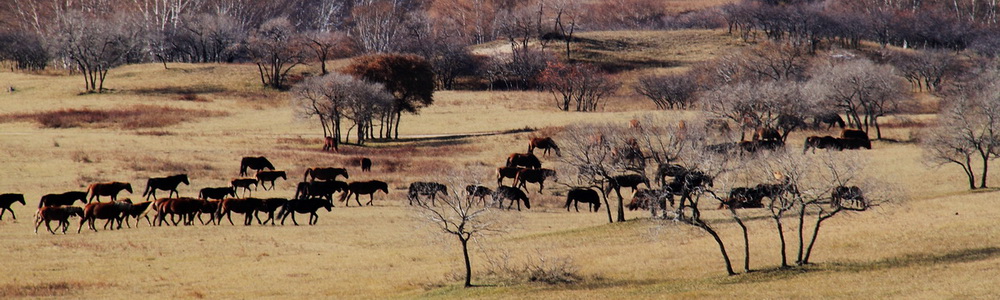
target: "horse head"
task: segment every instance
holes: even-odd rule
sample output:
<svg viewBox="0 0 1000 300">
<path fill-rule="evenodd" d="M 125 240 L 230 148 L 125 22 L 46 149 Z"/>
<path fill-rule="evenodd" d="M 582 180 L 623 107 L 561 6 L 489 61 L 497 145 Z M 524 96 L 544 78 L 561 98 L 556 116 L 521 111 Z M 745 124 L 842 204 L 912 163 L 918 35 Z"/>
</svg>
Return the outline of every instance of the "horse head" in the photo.
<svg viewBox="0 0 1000 300">
<path fill-rule="evenodd" d="M 127 182 L 123 182 L 125 183 L 118 183 L 119 186 L 130 193 L 133 193 L 133 190 L 131 184 Z"/>
<path fill-rule="evenodd" d="M 382 190 L 384 193 L 388 194 L 388 186 L 386 182 L 378 181 L 373 181 L 378 190 Z"/>
<path fill-rule="evenodd" d="M 181 180 L 181 182 L 187 185 L 190 185 L 188 176 L 186 175 L 188 174 L 180 174 L 179 176 Z"/>
</svg>

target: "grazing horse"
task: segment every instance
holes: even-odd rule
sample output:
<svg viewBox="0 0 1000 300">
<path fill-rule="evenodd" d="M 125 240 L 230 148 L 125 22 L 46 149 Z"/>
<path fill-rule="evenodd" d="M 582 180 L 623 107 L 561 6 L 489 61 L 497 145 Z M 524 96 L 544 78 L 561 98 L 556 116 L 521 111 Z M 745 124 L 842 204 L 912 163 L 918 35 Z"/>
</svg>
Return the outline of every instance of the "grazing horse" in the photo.
<svg viewBox="0 0 1000 300">
<path fill-rule="evenodd" d="M 328 136 L 324 138 L 324 142 L 323 151 L 337 151 L 339 152 L 338 148 L 338 144 L 336 138 Z"/>
<path fill-rule="evenodd" d="M 497 187 L 502 186 L 502 180 L 505 178 L 510 178 L 515 179 L 520 170 L 525 169 L 518 167 L 499 167 L 496 172 L 497 176 Z"/>
<path fill-rule="evenodd" d="M 520 211 L 520 204 L 523 200 L 526 209 L 530 209 L 530 204 L 529 199 L 525 193 L 521 189 L 510 187 L 504 186 L 500 186 L 497 190 L 493 195 L 494 201 L 498 203 L 498 207 L 502 209 L 502 204 L 503 200 L 507 199 L 511 201 L 507 208 L 509 211 L 516 201 L 518 211 Z"/>
<path fill-rule="evenodd" d="M 107 228 L 108 224 L 111 223 L 111 230 L 115 230 L 114 222 L 118 221 L 118 229 L 122 229 L 122 220 L 127 217 L 126 213 L 132 205 L 132 201 L 129 199 L 125 199 L 120 201 L 114 201 L 107 203 L 100 203 L 94 202 L 87 204 L 84 208 L 84 214 L 81 218 L 78 228 L 78 233 L 80 233 L 84 224 L 87 223 L 90 229 L 96 232 L 97 230 L 94 224 L 96 219 L 104 219 L 108 220 L 103 227 Z"/>
<path fill-rule="evenodd" d="M 286 171 L 258 171 L 255 176 L 258 181 L 265 191 L 269 190 L 267 186 L 263 183 L 270 182 L 271 184 L 271 189 L 274 189 L 275 181 L 279 178 L 287 180 Z"/>
<path fill-rule="evenodd" d="M 55 231 L 50 226 L 50 221 L 60 221 L 56 228 L 62 227 L 62 233 L 65 234 L 68 229 L 70 217 L 75 216 L 83 217 L 84 213 L 83 208 L 72 206 L 47 206 L 40 208 L 36 214 L 35 227 L 35 234 L 39 233 L 37 232 L 43 220 L 49 232 L 55 235 Z"/>
<path fill-rule="evenodd" d="M 274 214 L 277 209 L 282 207 L 290 200 L 283 198 L 269 198 L 261 200 L 261 205 L 255 213 L 255 217 L 256 217 L 260 225 L 266 225 L 270 220 L 271 225 L 275 225 L 275 216 Z M 262 222 L 256 212 L 263 212 L 267 213 L 267 219 Z M 332 202 L 327 201 L 330 205 L 332 207 Z"/>
<path fill-rule="evenodd" d="M 125 213 L 125 222 L 127 227 L 131 228 L 129 218 L 135 218 L 137 226 L 138 228 L 139 222 L 139 217 L 145 216 L 148 225 L 152 227 L 152 223 L 147 215 L 143 214 L 149 207 L 152 201 L 143 201 L 145 202 L 136 203 L 132 204 Z"/>
<path fill-rule="evenodd" d="M 372 164 L 372 160 L 366 157 L 362 157 L 361 162 L 360 161 L 362 172 L 370 172 L 371 170 Z"/>
<path fill-rule="evenodd" d="M 237 188 L 242 188 L 252 196 L 252 192 L 249 186 L 253 185 L 256 189 L 258 182 L 256 178 L 236 178 L 231 181 L 231 185 L 234 190 L 239 189 Z"/>
<path fill-rule="evenodd" d="M 535 155 L 531 153 L 511 153 L 506 162 L 506 167 L 518 167 L 518 166 L 537 169 L 541 168 L 541 163 Z"/>
<path fill-rule="evenodd" d="M 133 193 L 132 187 L 130 183 L 126 182 L 108 182 L 106 183 L 95 183 L 90 185 L 87 190 L 90 195 L 89 200 L 93 202 L 96 197 L 98 203 L 100 200 L 100 196 L 110 196 L 112 202 L 113 201 L 117 200 L 117 196 L 120 191 L 125 190 L 129 192 L 129 193 Z"/>
<path fill-rule="evenodd" d="M 561 156 L 560 149 L 551 137 L 545 137 L 543 138 L 531 138 L 529 142 L 528 153 L 532 153 L 535 148 L 543 149 L 543 155 L 548 155 L 550 149 L 554 149 L 557 156 Z"/>
<path fill-rule="evenodd" d="M 535 183 L 539 183 L 539 188 L 538 192 L 541 193 L 544 187 L 544 182 L 546 178 L 551 177 L 555 178 L 557 174 L 555 170 L 547 169 L 524 169 L 519 171 L 516 175 L 514 182 L 514 187 L 522 188 L 526 190 L 526 185 L 528 182 Z"/>
<path fill-rule="evenodd" d="M 200 190 L 198 198 L 206 200 L 212 199 L 221 200 L 229 196 L 233 197 L 237 197 L 235 188 L 231 186 L 229 187 L 204 188 Z"/>
<path fill-rule="evenodd" d="M 146 188 L 144 191 L 142 196 L 146 197 L 147 201 L 151 195 L 155 199 L 156 197 L 155 192 L 157 189 L 162 190 L 169 191 L 168 197 L 170 197 L 176 193 L 179 198 L 179 193 L 177 189 L 180 183 L 190 185 L 187 174 L 180 174 L 172 176 L 148 179 Z"/>
<path fill-rule="evenodd" d="M 76 191 L 73 191 L 60 194 L 47 194 L 41 197 L 38 208 L 42 208 L 44 206 L 62 206 L 71 205 L 78 200 L 84 203 L 88 203 L 87 198 L 87 192 Z"/>
<path fill-rule="evenodd" d="M 478 185 L 468 185 L 466 187 L 467 197 L 478 197 L 485 207 L 486 203 L 485 197 L 489 195 L 493 194 L 493 190 L 487 187 Z"/>
<path fill-rule="evenodd" d="M 275 170 L 275 168 L 269 160 L 262 156 L 260 157 L 243 157 L 241 161 L 240 172 L 240 176 L 248 176 L 247 169 L 260 171 L 264 169 Z"/>
<path fill-rule="evenodd" d="M 831 193 L 831 208 L 839 208 L 848 201 L 858 205 L 863 209 L 866 205 L 862 190 L 856 186 L 837 186 Z"/>
<path fill-rule="evenodd" d="M 332 210 L 333 205 L 329 202 L 317 199 L 297 199 L 293 200 L 290 200 L 283 205 L 281 211 L 279 211 L 278 216 L 281 220 L 281 224 L 283 225 L 286 218 L 290 215 L 292 216 L 293 224 L 297 226 L 299 225 L 295 219 L 295 213 L 309 213 L 309 225 L 315 225 L 318 221 L 318 216 L 317 212 L 319 208 L 325 208 L 328 212 Z"/>
<path fill-rule="evenodd" d="M 308 168 L 305 172 L 303 181 L 312 181 L 320 180 L 325 181 L 336 180 L 336 177 L 341 175 L 345 177 L 345 179 L 349 179 L 349 176 L 345 168 L 322 168 L 316 167 L 318 168 Z M 310 180 L 310 176 L 312 179 Z"/>
<path fill-rule="evenodd" d="M 588 203 L 588 211 L 597 212 L 601 205 L 599 193 L 589 188 L 575 188 L 567 193 L 565 208 L 569 211 L 571 202 L 577 210 L 579 213 L 578 202 Z"/>
<path fill-rule="evenodd" d="M 824 113 L 820 113 L 813 116 L 813 128 L 819 128 L 821 123 L 828 124 L 827 129 L 831 129 L 834 125 L 838 125 L 841 129 L 845 128 L 845 122 L 839 114 L 835 112 L 826 112 Z"/>
<path fill-rule="evenodd" d="M 349 198 L 349 196 L 353 194 L 358 205 L 362 206 L 358 199 L 359 195 L 370 195 L 370 199 L 365 205 L 373 205 L 373 198 L 375 193 L 380 190 L 387 194 L 388 194 L 388 183 L 376 180 L 370 180 L 372 181 L 352 182 L 348 185 L 348 192 L 343 194 L 340 201 L 345 203 L 345 206 L 349 206 L 349 202 L 344 202 Z"/>
<path fill-rule="evenodd" d="M 842 145 L 838 139 L 831 136 L 825 136 L 821 137 L 817 136 L 810 136 L 806 138 L 804 143 L 803 154 L 805 154 L 811 147 L 814 154 L 817 149 L 830 149 L 843 150 Z"/>
<path fill-rule="evenodd" d="M 157 226 L 161 226 L 165 220 L 167 214 L 171 215 L 171 221 L 175 227 L 179 223 L 173 218 L 176 216 L 181 216 L 181 221 L 186 225 L 192 225 L 195 215 L 200 211 L 206 201 L 198 199 L 188 198 L 181 197 L 183 198 L 164 198 L 158 199 L 151 204 L 151 208 L 156 210 L 157 214 L 156 218 L 158 222 L 156 224 Z"/>
<path fill-rule="evenodd" d="M 296 192 L 293 198 L 296 199 L 302 199 L 318 197 L 326 198 L 328 202 L 333 203 L 333 194 L 337 192 L 347 191 L 348 185 L 346 182 L 336 181 L 317 181 L 315 182 L 300 182 L 297 187 Z"/>
<path fill-rule="evenodd" d="M 407 197 L 409 201 L 409 205 L 413 205 L 413 201 L 416 200 L 419 206 L 424 204 L 420 202 L 419 196 L 422 195 L 428 196 L 431 201 L 432 205 L 435 205 L 436 194 L 440 193 L 447 197 L 448 193 L 446 185 L 434 182 L 414 182 L 409 185 Z"/>
<path fill-rule="evenodd" d="M 16 202 L 20 202 L 22 205 L 26 205 L 23 194 L 13 194 L 7 193 L 9 194 L 0 194 L 0 220 L 2 220 L 3 215 L 8 209 L 11 213 L 11 215 L 16 221 L 16 217 L 14 214 L 13 210 L 11 209 L 11 205 Z"/>
<path fill-rule="evenodd" d="M 632 188 L 633 192 L 637 189 L 640 184 L 646 184 L 647 189 L 651 189 L 649 181 L 645 176 L 638 174 L 628 174 L 624 175 L 619 175 L 613 176 L 609 184 L 609 188 L 606 192 L 608 195 L 612 189 L 619 193 L 621 187 L 628 187 Z"/>
<path fill-rule="evenodd" d="M 218 217 L 221 223 L 222 216 L 226 216 L 231 225 L 235 225 L 230 217 L 233 212 L 244 214 L 244 225 L 247 226 L 251 225 L 254 217 L 254 213 L 260 208 L 263 202 L 261 199 L 255 198 L 247 198 L 243 199 L 235 198 L 228 198 L 221 201 L 219 205 L 219 210 Z"/>
</svg>

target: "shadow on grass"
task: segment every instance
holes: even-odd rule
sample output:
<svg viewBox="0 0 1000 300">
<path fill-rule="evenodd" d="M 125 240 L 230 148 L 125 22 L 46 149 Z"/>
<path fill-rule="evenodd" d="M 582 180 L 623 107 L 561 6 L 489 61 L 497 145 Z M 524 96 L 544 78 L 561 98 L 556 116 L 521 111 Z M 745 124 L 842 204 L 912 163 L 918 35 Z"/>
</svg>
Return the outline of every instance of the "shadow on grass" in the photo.
<svg viewBox="0 0 1000 300">
<path fill-rule="evenodd" d="M 372 139 L 371 142 L 395 145 L 407 144 L 409 146 L 429 146 L 433 147 L 446 146 L 452 146 L 470 143 L 466 139 L 472 137 L 480 137 L 513 134 L 536 131 L 536 129 L 525 127 L 527 128 L 500 131 L 476 133 L 454 134 L 428 135 L 423 136 L 405 137 L 397 139 Z"/>
<path fill-rule="evenodd" d="M 224 87 L 218 85 L 202 84 L 197 85 L 187 86 L 174 86 L 151 88 L 144 88 L 131 90 L 132 93 L 143 95 L 155 95 L 172 94 L 177 95 L 194 94 L 218 93 L 227 91 Z"/>
</svg>

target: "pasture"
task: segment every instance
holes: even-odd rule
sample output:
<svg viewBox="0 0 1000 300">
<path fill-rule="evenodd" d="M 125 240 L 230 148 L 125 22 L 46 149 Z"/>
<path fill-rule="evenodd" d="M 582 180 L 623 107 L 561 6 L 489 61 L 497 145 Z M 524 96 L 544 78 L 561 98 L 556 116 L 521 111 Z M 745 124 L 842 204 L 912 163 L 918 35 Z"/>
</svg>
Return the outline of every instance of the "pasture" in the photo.
<svg viewBox="0 0 1000 300">
<path fill-rule="evenodd" d="M 494 188 L 493 170 L 512 152 L 525 152 L 529 137 L 557 134 L 563 126 L 580 122 L 624 122 L 646 114 L 672 120 L 694 117 L 697 111 L 650 111 L 654 105 L 638 97 L 620 96 L 598 113 L 558 112 L 550 95 L 538 92 L 438 91 L 433 104 L 418 115 L 403 115 L 400 141 L 345 147 L 338 153 L 322 152 L 321 132 L 316 122 L 295 120 L 286 94 L 259 89 L 254 65 L 233 65 L 145 64 L 116 68 L 108 76 L 109 93 L 79 95 L 82 85 L 78 75 L 37 75 L 1 72 L 0 84 L 17 87 L 16 93 L 0 93 L 0 193 L 24 193 L 28 205 L 15 204 L 16 222 L 7 214 L 0 223 L 0 298 L 519 298 L 585 299 L 590 298 L 987 298 L 1000 293 L 992 278 L 1000 277 L 1000 230 L 995 221 L 1000 212 L 995 191 L 967 192 L 957 167 L 928 167 L 910 133 L 918 127 L 892 126 L 884 134 L 901 142 L 873 142 L 873 150 L 857 150 L 867 161 L 865 172 L 903 191 L 900 197 L 871 211 L 832 218 L 825 226 L 812 260 L 817 264 L 802 269 L 778 270 L 777 236 L 763 212 L 746 211 L 755 218 L 749 222 L 754 273 L 727 277 L 711 237 L 693 227 L 647 220 L 648 212 L 626 211 L 628 222 L 608 224 L 606 213 L 566 212 L 563 206 L 565 186 L 547 183 L 541 195 L 530 183 L 531 210 L 499 212 L 514 229 L 473 243 L 474 288 L 464 290 L 456 276 L 462 271 L 459 245 L 425 224 L 406 203 L 406 189 L 411 181 L 430 181 L 460 169 L 482 176 L 468 179 Z M 137 192 L 118 195 L 138 202 L 147 178 L 187 173 L 192 185 L 180 185 L 181 196 L 195 197 L 199 188 L 225 186 L 238 175 L 241 156 L 266 156 L 278 170 L 288 171 L 288 180 L 277 180 L 275 189 L 253 191 L 253 197 L 292 197 L 304 171 L 311 167 L 347 167 L 351 181 L 380 180 L 389 182 L 389 194 L 375 194 L 374 206 L 358 207 L 336 202 L 332 212 L 321 211 L 316 226 L 234 226 L 228 225 L 147 227 L 144 220 L 139 228 L 75 232 L 77 221 L 72 219 L 69 235 L 32 234 L 32 217 L 41 195 L 83 189 L 92 182 L 129 181 Z M 515 281 L 485 273 L 503 263 L 540 265 L 568 262 L 579 281 L 562 284 Z M 66 111 L 117 112 L 97 121 L 58 119 L 66 128 L 41 127 L 45 113 L 64 111 L 55 116 L 73 116 Z M 709 221 L 716 222 L 730 249 L 739 249 L 738 230 L 724 211 L 706 210 Z M 807 132 L 793 133 L 787 151 L 800 151 Z M 360 172 L 360 157 L 373 158 L 372 172 Z M 542 155 L 542 163 L 552 163 L 555 157 Z M 911 116 L 923 122 L 933 116 Z M 731 250 L 734 260 L 743 258 Z"/>
</svg>

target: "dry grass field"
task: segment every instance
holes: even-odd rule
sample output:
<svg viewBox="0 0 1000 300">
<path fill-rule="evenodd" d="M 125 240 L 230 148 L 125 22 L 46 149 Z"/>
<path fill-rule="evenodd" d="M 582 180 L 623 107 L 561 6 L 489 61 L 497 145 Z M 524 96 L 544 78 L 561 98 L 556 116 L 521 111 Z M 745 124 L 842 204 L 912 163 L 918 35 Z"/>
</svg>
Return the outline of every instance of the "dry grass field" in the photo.
<svg viewBox="0 0 1000 300">
<path fill-rule="evenodd" d="M 559 185 L 547 185 L 542 195 L 532 191 L 532 210 L 498 213 L 513 226 L 506 234 L 487 237 L 474 243 L 473 258 L 476 288 L 464 289 L 456 276 L 462 269 L 459 245 L 429 228 L 406 203 L 405 189 L 409 182 L 439 178 L 457 169 L 469 170 L 490 186 L 493 170 L 509 152 L 524 152 L 528 136 L 559 133 L 563 126 L 581 122 L 622 122 L 648 113 L 670 121 L 693 117 L 697 112 L 649 112 L 651 105 L 635 97 L 613 98 L 604 113 L 557 112 L 549 95 L 535 92 L 489 92 L 443 91 L 435 94 L 435 104 L 403 119 L 402 141 L 345 147 L 340 153 L 322 152 L 318 124 L 294 119 L 286 94 L 260 89 L 251 65 L 229 65 L 150 64 L 119 67 L 109 74 L 110 93 L 79 95 L 83 85 L 79 77 L 1 72 L 0 86 L 14 86 L 17 92 L 0 94 L 0 193 L 25 193 L 27 206 L 15 205 L 16 221 L 7 216 L 0 222 L 0 298 L 338 298 L 515 298 L 579 299 L 600 298 L 991 298 L 1000 293 L 994 279 L 1000 276 L 996 191 L 968 193 L 956 167 L 927 167 L 919 147 L 909 141 L 913 127 L 888 128 L 886 135 L 903 142 L 875 142 L 872 150 L 860 151 L 867 161 L 866 175 L 888 183 L 902 192 L 893 201 L 868 212 L 840 216 L 827 222 L 812 259 L 816 264 L 802 269 L 778 270 L 777 236 L 770 221 L 761 217 L 749 222 L 754 273 L 726 277 L 715 243 L 702 232 L 688 226 L 650 221 L 645 212 L 626 212 L 629 222 L 608 224 L 606 214 L 563 211 Z M 353 180 L 380 179 L 390 182 L 389 195 L 377 194 L 374 207 L 346 207 L 338 201 L 332 212 L 322 212 L 316 226 L 230 226 L 146 227 L 76 233 L 78 222 L 72 221 L 69 234 L 33 233 L 32 215 L 42 194 L 84 189 L 88 183 L 116 180 L 132 182 L 136 193 L 124 196 L 138 200 L 147 178 L 187 172 L 192 185 L 180 187 L 181 196 L 195 196 L 201 187 L 224 186 L 238 174 L 239 158 L 262 154 L 291 176 L 273 191 L 254 191 L 257 197 L 291 197 L 305 167 L 346 166 Z M 485 273 L 498 268 L 490 260 L 518 266 L 567 264 L 579 279 L 576 283 L 555 284 L 521 281 Z M 741 261 L 739 231 L 723 211 L 708 210 L 706 217 L 719 226 L 735 263 Z M 99 118 L 54 120 L 44 117 L 56 110 Z M 376 161 L 371 173 L 361 173 L 356 161 L 363 155 Z M 789 151 L 796 152 L 807 132 L 793 135 Z M 45 128 L 39 119 L 66 125 L 62 128 Z M 702 39 L 715 39 L 719 32 L 701 32 Z M 436 138 L 432 135 L 459 135 L 474 133 L 483 135 Z M 537 132 L 502 133 L 529 127 Z"/>
</svg>

